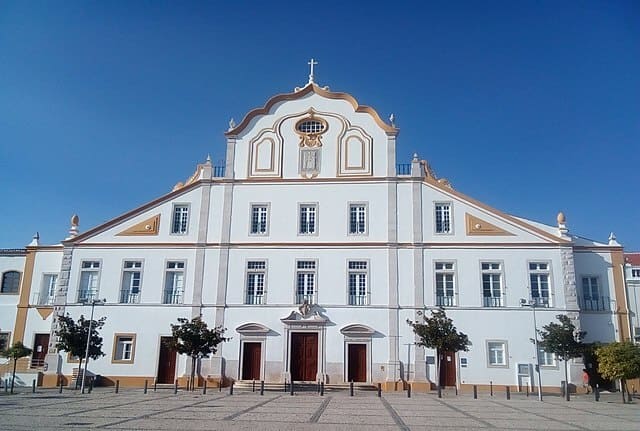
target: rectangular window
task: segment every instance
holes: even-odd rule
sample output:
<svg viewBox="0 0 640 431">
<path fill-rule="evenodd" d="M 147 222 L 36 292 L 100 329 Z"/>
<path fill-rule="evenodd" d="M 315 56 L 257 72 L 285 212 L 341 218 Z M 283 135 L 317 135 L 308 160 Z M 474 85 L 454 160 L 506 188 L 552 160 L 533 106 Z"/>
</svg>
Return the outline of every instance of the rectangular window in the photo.
<svg viewBox="0 0 640 431">
<path fill-rule="evenodd" d="M 183 303 L 184 283 L 185 272 L 184 274 L 185 263 L 181 261 L 169 261 L 166 265 L 165 285 L 163 299 L 163 304 L 179 304 Z"/>
<path fill-rule="evenodd" d="M 99 261 L 82 261 L 81 264 L 80 280 L 78 296 L 78 302 L 89 302 L 95 299 L 97 299 L 99 287 L 100 263 Z"/>
<path fill-rule="evenodd" d="M 600 296 L 599 282 L 599 278 L 595 276 L 584 276 L 582 279 L 582 309 L 592 311 L 604 311 L 609 309 L 609 303 L 608 298 Z"/>
<path fill-rule="evenodd" d="M 502 341 L 487 341 L 488 365 L 490 366 L 499 367 L 503 367 L 507 366 L 507 361 L 506 342 Z"/>
<path fill-rule="evenodd" d="M 302 235 L 313 235 L 317 233 L 316 229 L 317 221 L 317 206 L 314 204 L 301 204 L 299 207 L 299 228 L 298 233 Z"/>
<path fill-rule="evenodd" d="M 259 205 L 251 205 L 251 220 L 250 233 L 254 235 L 268 235 L 268 205 L 261 204 Z"/>
<path fill-rule="evenodd" d="M 452 233 L 451 214 L 451 203 L 435 203 L 435 233 Z"/>
<path fill-rule="evenodd" d="M 368 261 L 348 261 L 348 279 L 349 301 L 349 305 L 368 305 L 369 303 L 368 268 Z"/>
<path fill-rule="evenodd" d="M 436 297 L 436 306 L 453 306 L 457 305 L 455 299 L 455 277 L 454 262 L 435 262 Z"/>
<path fill-rule="evenodd" d="M 246 295 L 245 304 L 256 305 L 264 304 L 266 272 L 266 261 L 247 261 L 246 288 Z"/>
<path fill-rule="evenodd" d="M 136 338 L 135 334 L 116 334 L 114 337 L 114 345 L 112 361 L 114 363 L 133 363 L 134 359 L 135 347 L 135 342 Z"/>
<path fill-rule="evenodd" d="M 315 303 L 317 266 L 315 261 L 296 261 L 296 304 L 303 304 L 305 301 L 310 304 Z"/>
<path fill-rule="evenodd" d="M 502 286 L 502 273 L 501 264 L 497 262 L 481 262 L 481 268 L 482 272 L 483 304 L 486 307 L 500 307 L 504 306 L 504 298 Z"/>
<path fill-rule="evenodd" d="M 10 343 L 11 333 L 9 332 L 0 332 L 0 351 L 3 351 L 10 347 Z"/>
<path fill-rule="evenodd" d="M 632 269 L 631 272 L 631 276 L 635 278 L 640 278 L 640 269 Z"/>
<path fill-rule="evenodd" d="M 56 289 L 58 274 L 44 274 L 40 294 L 38 300 L 38 305 L 53 305 L 55 299 Z"/>
<path fill-rule="evenodd" d="M 531 262 L 529 265 L 530 289 L 531 299 L 537 307 L 551 307 L 549 279 L 550 280 L 549 264 L 541 262 Z"/>
<path fill-rule="evenodd" d="M 547 352 L 540 348 L 539 351 L 539 357 L 538 355 L 539 361 L 541 366 L 554 367 L 557 365 L 556 358 L 555 354 Z"/>
<path fill-rule="evenodd" d="M 358 234 L 363 235 L 367 233 L 367 204 L 349 204 L 349 234 Z"/>
<path fill-rule="evenodd" d="M 173 210 L 173 215 L 172 228 L 171 233 L 176 234 L 186 234 L 188 230 L 189 205 L 182 205 L 174 205 Z"/>
<path fill-rule="evenodd" d="M 140 299 L 142 265 L 142 261 L 124 261 L 123 268 L 120 299 L 120 303 L 139 303 Z"/>
</svg>

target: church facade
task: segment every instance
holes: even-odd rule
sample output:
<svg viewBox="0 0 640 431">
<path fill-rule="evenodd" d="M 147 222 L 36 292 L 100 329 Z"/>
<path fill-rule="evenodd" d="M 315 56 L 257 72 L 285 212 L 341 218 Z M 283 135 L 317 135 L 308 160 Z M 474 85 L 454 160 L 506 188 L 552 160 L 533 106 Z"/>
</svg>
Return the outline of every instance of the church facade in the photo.
<svg viewBox="0 0 640 431">
<path fill-rule="evenodd" d="M 242 380 L 379 383 L 391 391 L 405 380 L 424 388 L 436 383 L 435 352 L 413 344 L 417 341 L 407 321 L 418 321 L 441 306 L 472 342 L 469 352 L 442 352 L 443 369 L 439 379 L 442 385 L 510 385 L 517 388 L 536 387 L 535 364 L 539 359 L 543 386 L 556 387 L 564 377 L 561 364 L 550 354 L 533 348 L 534 316 L 538 328 L 565 313 L 587 334 L 587 341 L 621 340 L 630 338 L 625 296 L 622 247 L 612 238 L 604 244 L 570 235 L 563 214 L 551 226 L 505 214 L 455 190 L 447 180 L 435 176 L 428 163 L 417 156 L 399 165 L 395 158 L 398 129 L 349 95 L 318 86 L 311 75 L 307 86 L 271 98 L 263 107 L 250 111 L 239 124 L 231 123 L 226 135 L 226 165 L 214 167 L 209 160 L 197 166 L 194 174 L 167 194 L 99 226 L 79 233 L 79 219 L 74 216 L 69 237 L 56 246 L 42 246 L 37 239 L 24 249 L 0 256 L 3 286 L 0 296 L 0 334 L 7 342 L 22 341 L 35 351 L 24 371 L 41 373 L 43 385 L 55 385 L 61 377 L 70 381 L 78 362 L 55 348 L 56 315 L 68 313 L 75 318 L 90 314 L 90 301 L 106 299 L 94 307 L 95 317 L 107 317 L 103 330 L 105 357 L 89 363 L 89 371 L 111 382 L 141 387 L 145 380 L 170 383 L 190 375 L 190 361 L 167 348 L 164 342 L 177 318 L 201 316 L 211 326 L 225 327 L 230 341 L 221 344 L 216 354 L 199 362 L 198 375 L 212 383 Z M 573 363 L 571 381 L 580 382 L 583 363 Z"/>
</svg>

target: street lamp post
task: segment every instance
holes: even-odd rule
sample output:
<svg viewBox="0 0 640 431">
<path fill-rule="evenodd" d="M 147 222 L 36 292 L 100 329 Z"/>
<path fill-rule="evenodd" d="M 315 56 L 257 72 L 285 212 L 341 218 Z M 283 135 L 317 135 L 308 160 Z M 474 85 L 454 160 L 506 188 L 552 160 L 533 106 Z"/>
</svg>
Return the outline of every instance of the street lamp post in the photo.
<svg viewBox="0 0 640 431">
<path fill-rule="evenodd" d="M 530 307 L 533 313 L 534 335 L 535 358 L 535 362 L 536 370 L 538 378 L 538 400 L 542 402 L 542 385 L 540 367 L 540 363 L 538 343 L 537 325 L 536 318 L 536 311 L 535 313 L 537 302 L 533 299 L 529 301 L 525 299 L 521 299 L 519 304 L 523 307 Z"/>
<path fill-rule="evenodd" d="M 86 345 L 85 356 L 85 366 L 83 370 L 81 386 L 81 393 L 84 394 L 85 390 L 86 371 L 88 366 L 89 356 L 89 350 L 91 337 L 91 333 L 94 313 L 94 309 L 96 304 L 104 304 L 106 301 L 106 299 L 99 300 L 93 299 L 91 301 L 91 315 L 88 328 L 88 332 Z M 85 301 L 84 304 L 86 305 L 89 301 Z"/>
</svg>

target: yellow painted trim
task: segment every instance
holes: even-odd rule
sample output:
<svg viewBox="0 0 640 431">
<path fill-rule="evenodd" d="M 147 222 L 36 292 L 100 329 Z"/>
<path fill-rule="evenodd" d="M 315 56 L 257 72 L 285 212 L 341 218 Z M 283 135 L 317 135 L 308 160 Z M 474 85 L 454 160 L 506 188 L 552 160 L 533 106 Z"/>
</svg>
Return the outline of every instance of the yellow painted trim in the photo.
<svg viewBox="0 0 640 431">
<path fill-rule="evenodd" d="M 514 236 L 514 234 L 507 231 L 479 218 L 468 213 L 465 213 L 466 232 L 468 236 Z"/>
<path fill-rule="evenodd" d="M 21 281 L 19 301 L 17 307 L 16 319 L 14 327 L 14 334 L 13 343 L 19 341 L 24 343 L 24 338 L 29 305 L 29 301 L 36 253 L 34 249 L 28 249 L 26 254 L 24 270 Z"/>
<path fill-rule="evenodd" d="M 47 307 L 49 306 L 45 307 L 36 307 L 37 310 L 43 320 L 45 320 L 53 313 L 54 309 L 53 307 Z"/>
<path fill-rule="evenodd" d="M 137 335 L 134 333 L 115 333 L 113 337 L 113 341 L 111 361 L 112 364 L 133 364 L 135 360 L 136 340 Z M 119 337 L 132 337 L 132 343 L 131 360 L 119 360 L 115 359 L 117 347 L 117 342 Z"/>
<path fill-rule="evenodd" d="M 616 309 L 615 314 L 617 315 L 618 323 L 620 330 L 621 341 L 631 341 L 630 328 L 628 324 L 629 320 L 629 312 L 627 308 L 625 281 L 623 276 L 624 260 L 624 254 L 622 248 L 611 252 L 611 256 L 613 273 L 614 291 L 616 302 Z"/>
<path fill-rule="evenodd" d="M 136 224 L 128 228 L 123 231 L 116 234 L 116 236 L 151 236 L 158 235 L 159 231 L 160 221 L 160 214 L 157 215 Z"/>
</svg>

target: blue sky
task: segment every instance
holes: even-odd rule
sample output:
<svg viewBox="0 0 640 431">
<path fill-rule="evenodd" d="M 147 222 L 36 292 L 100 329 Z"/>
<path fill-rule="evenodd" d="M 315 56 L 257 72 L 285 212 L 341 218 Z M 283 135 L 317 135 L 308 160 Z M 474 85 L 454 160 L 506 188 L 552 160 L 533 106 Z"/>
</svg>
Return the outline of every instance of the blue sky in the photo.
<svg viewBox="0 0 640 431">
<path fill-rule="evenodd" d="M 457 190 L 509 213 L 554 225 L 557 211 L 564 210 L 571 233 L 605 242 L 611 230 L 628 250 L 640 250 L 638 215 L 640 211 L 640 3 L 635 1 L 402 2 L 215 2 L 102 2 L 4 1 L 0 5 L 0 190 L 3 202 L 0 213 L 0 248 L 25 246 L 37 230 L 45 244 L 57 243 L 66 236 L 71 214 L 78 213 L 83 231 L 169 192 L 176 182 L 185 180 L 209 153 L 215 161 L 224 157 L 224 132 L 231 116 L 238 121 L 252 108 L 263 105 L 268 98 L 306 83 L 309 57 L 317 58 L 316 81 L 336 91 L 346 91 L 387 118 L 393 112 L 400 130 L 397 162 L 408 162 L 413 151 L 429 161 L 439 176 L 448 178 Z"/>
</svg>

